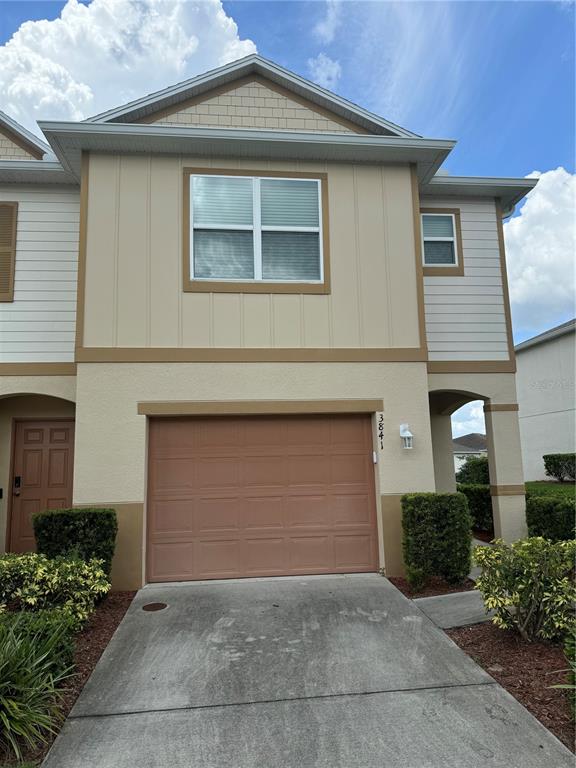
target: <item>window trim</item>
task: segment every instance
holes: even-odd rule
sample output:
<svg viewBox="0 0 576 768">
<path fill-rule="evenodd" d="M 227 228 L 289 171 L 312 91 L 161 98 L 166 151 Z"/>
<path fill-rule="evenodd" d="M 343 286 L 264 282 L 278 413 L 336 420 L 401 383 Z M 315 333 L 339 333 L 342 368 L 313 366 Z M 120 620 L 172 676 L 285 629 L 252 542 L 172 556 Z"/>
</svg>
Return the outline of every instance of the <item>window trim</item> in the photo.
<svg viewBox="0 0 576 768">
<path fill-rule="evenodd" d="M 460 209 L 445 208 L 420 208 L 420 222 L 422 257 L 423 276 L 464 276 L 463 251 L 462 241 Z M 454 223 L 453 227 L 454 233 L 452 240 L 454 244 L 456 263 L 444 265 L 428 265 L 425 260 L 425 240 L 441 240 L 446 241 L 450 238 L 424 238 L 423 223 L 422 215 L 451 215 Z"/>
<path fill-rule="evenodd" d="M 8 207 L 13 209 L 12 230 L 12 241 L 11 246 L 4 252 L 8 254 L 9 262 L 9 285 L 8 290 L 4 292 L 0 292 L 0 303 L 14 303 L 15 268 L 16 262 L 17 238 L 18 214 L 18 202 L 12 201 L 0 201 L 0 205 Z"/>
<path fill-rule="evenodd" d="M 328 180 L 327 173 L 300 172 L 296 171 L 264 171 L 256 169 L 198 168 L 184 167 L 183 172 L 183 292 L 237 293 L 330 294 Z M 233 177 L 241 176 L 251 178 L 305 179 L 316 180 L 319 184 L 319 200 L 320 216 L 318 228 L 293 228 L 292 231 L 318 231 L 320 242 L 320 257 L 321 281 L 267 281 L 256 279 L 248 281 L 223 279 L 210 280 L 192 277 L 191 245 L 192 225 L 190 191 L 190 176 L 215 175 Z M 290 227 L 285 228 L 265 226 L 260 231 L 290 231 Z M 230 229 L 247 229 L 254 231 L 254 224 L 250 227 L 230 227 Z M 259 185 L 254 184 L 254 195 Z M 255 263 L 257 254 L 255 240 Z M 220 230 L 227 227 L 214 227 Z"/>
</svg>

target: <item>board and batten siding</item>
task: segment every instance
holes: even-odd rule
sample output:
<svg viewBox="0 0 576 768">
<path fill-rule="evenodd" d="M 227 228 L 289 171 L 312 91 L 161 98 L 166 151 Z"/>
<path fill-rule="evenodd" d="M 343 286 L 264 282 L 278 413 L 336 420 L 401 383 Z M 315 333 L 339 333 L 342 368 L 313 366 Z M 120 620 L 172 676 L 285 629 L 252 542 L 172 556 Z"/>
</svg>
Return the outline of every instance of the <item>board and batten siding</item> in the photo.
<svg viewBox="0 0 576 768">
<path fill-rule="evenodd" d="M 0 201 L 17 201 L 18 209 L 14 295 L 14 302 L 0 303 L 0 362 L 72 362 L 74 357 L 78 249 L 79 219 L 79 190 L 73 187 L 34 187 L 21 185 L 0 188 Z"/>
<path fill-rule="evenodd" d="M 237 160 L 210 161 L 205 158 L 90 155 L 87 231 L 86 292 L 83 333 L 85 347 L 280 348 L 419 348 L 419 334 L 411 179 L 409 166 L 381 166 Z M 221 169 L 323 172 L 328 176 L 331 292 L 325 295 L 295 294 L 192 293 L 182 291 L 182 261 L 183 169 L 204 166 Z"/>
<path fill-rule="evenodd" d="M 505 311 L 495 202 L 477 199 L 469 199 L 464 202 L 457 202 L 453 199 L 424 198 L 420 199 L 422 208 L 456 208 L 460 210 L 464 266 L 464 276 L 424 276 L 425 312 L 429 359 L 433 361 L 492 361 L 509 359 Z"/>
</svg>

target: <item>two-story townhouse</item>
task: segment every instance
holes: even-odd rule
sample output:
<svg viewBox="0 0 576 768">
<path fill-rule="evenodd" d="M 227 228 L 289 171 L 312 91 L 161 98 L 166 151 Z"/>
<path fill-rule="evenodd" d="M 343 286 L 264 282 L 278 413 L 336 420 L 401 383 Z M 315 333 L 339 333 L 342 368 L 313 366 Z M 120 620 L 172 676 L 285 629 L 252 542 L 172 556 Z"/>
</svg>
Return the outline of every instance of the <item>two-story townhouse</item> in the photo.
<svg viewBox="0 0 576 768">
<path fill-rule="evenodd" d="M 451 177 L 438 172 L 455 142 L 419 137 L 255 55 L 81 122 L 40 122 L 47 146 L 6 118 L 0 122 L 1 301 L 0 305 L 0 536 L 8 550 L 32 549 L 31 513 L 48 506 L 113 505 L 119 514 L 119 536 L 112 577 L 117 588 L 133 588 L 150 581 L 368 571 L 402 572 L 400 497 L 408 491 L 454 491 L 450 414 L 468 400 L 484 399 L 496 533 L 509 541 L 524 534 L 524 492 L 502 223 L 535 180 Z"/>
</svg>

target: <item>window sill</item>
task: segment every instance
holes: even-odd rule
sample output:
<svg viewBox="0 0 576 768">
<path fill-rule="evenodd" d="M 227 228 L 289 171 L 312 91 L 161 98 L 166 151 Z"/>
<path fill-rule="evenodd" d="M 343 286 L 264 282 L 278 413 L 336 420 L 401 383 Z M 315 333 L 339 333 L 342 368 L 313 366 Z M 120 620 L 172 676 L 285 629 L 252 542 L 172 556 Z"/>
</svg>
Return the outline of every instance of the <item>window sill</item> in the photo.
<svg viewBox="0 0 576 768">
<path fill-rule="evenodd" d="M 271 282 L 250 282 L 190 280 L 184 282 L 184 292 L 215 293 L 235 293 L 240 294 L 245 293 L 268 294 L 330 294 L 330 286 L 328 282 L 320 283 L 309 283 L 287 282 L 283 283 Z"/>
<path fill-rule="evenodd" d="M 464 268 L 463 263 L 459 265 L 447 266 L 435 266 L 435 267 L 423 265 L 423 276 L 429 276 L 439 277 L 448 276 L 464 276 Z"/>
</svg>

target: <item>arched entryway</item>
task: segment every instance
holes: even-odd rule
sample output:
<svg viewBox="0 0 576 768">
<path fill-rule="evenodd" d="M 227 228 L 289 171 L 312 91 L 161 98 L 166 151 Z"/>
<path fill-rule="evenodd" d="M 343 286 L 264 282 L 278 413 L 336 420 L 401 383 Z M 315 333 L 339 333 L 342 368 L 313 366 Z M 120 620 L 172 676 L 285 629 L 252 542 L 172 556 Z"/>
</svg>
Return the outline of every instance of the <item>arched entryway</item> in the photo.
<svg viewBox="0 0 576 768">
<path fill-rule="evenodd" d="M 2 491 L 0 502 L 0 551 L 29 551 L 35 549 L 31 522 L 32 514 L 46 508 L 72 506 L 75 405 L 71 400 L 47 395 L 21 392 L 0 397 L 0 487 Z"/>
<path fill-rule="evenodd" d="M 456 488 L 453 451 L 451 415 L 467 403 L 479 400 L 484 403 L 484 409 L 492 502 L 495 535 L 510 541 L 526 535 L 524 484 L 518 422 L 518 406 L 514 403 L 495 403 L 487 393 L 477 391 L 441 389 L 429 391 L 429 399 L 435 482 L 437 492 L 454 492 Z"/>
</svg>

